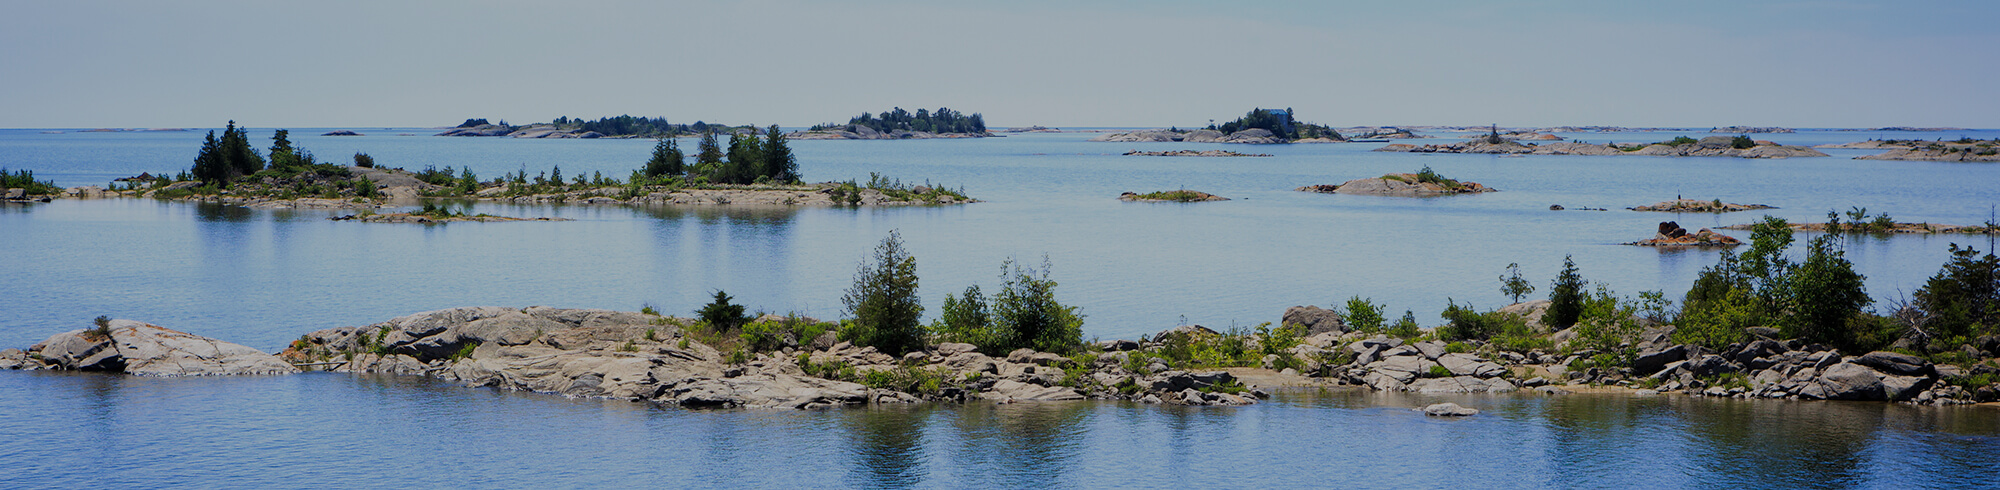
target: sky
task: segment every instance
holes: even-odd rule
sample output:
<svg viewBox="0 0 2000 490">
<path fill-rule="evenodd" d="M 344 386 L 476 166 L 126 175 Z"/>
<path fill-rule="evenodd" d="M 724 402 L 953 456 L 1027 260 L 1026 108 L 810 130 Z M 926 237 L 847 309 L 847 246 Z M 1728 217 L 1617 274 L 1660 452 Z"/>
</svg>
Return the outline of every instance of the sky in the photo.
<svg viewBox="0 0 2000 490">
<path fill-rule="evenodd" d="M 1984 1 L 1386 1 L 914 1 L 892 0 L 800 1 L 226 1 L 6 0 L 0 36 L 0 128 L 215 127 L 228 119 L 259 127 L 450 126 L 468 118 L 502 119 L 519 124 L 569 117 L 656 116 L 674 121 L 796 126 L 843 121 L 861 112 L 940 107 L 984 115 L 989 126 L 1114 127 L 1191 126 L 1232 119 L 1255 107 L 1289 107 L 1302 120 L 1333 125 L 1552 125 L 1864 127 L 1901 126 L 1999 127 L 2000 2 Z"/>
</svg>

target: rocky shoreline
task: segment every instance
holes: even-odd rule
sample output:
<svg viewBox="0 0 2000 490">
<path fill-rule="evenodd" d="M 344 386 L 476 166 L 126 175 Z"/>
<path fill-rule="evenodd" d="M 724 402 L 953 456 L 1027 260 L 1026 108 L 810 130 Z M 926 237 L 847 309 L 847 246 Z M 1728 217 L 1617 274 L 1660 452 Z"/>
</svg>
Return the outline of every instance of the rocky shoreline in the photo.
<svg viewBox="0 0 2000 490">
<path fill-rule="evenodd" d="M 1853 233 L 1936 234 L 2000 234 L 2000 226 L 1983 225 L 1956 225 L 1929 223 L 1917 223 L 1895 222 L 1884 228 L 1876 227 L 1871 223 L 1845 223 L 1841 231 Z M 1827 232 L 1829 226 L 1825 223 L 1786 223 L 1793 232 Z M 1730 230 L 1752 230 L 1757 224 L 1747 223 L 1724 226 L 1720 228 Z"/>
<path fill-rule="evenodd" d="M 1670 326 L 1647 330 L 1635 344 L 1637 354 L 1626 367 L 1597 367 L 1595 351 L 1508 350 L 1479 341 L 1407 340 L 1349 330 L 1336 312 L 1307 306 L 1287 309 L 1283 320 L 1306 335 L 1281 355 L 1266 355 L 1260 368 L 1185 370 L 1171 368 L 1165 350 L 1227 337 L 1199 326 L 1179 327 L 1141 341 L 1105 340 L 1069 356 L 1023 349 L 990 355 L 969 344 L 940 343 L 899 357 L 837 341 L 831 332 L 804 339 L 785 337 L 778 348 L 764 352 L 726 351 L 707 344 L 694 321 L 651 314 L 588 309 L 469 307 L 418 313 L 367 326 L 324 329 L 307 333 L 278 355 L 134 321 L 108 319 L 99 330 L 63 331 L 25 350 L 0 350 L 0 369 L 97 371 L 147 376 L 282 375 L 310 371 L 424 376 L 461 384 L 580 397 L 623 399 L 676 407 L 812 409 L 887 403 L 995 401 L 1002 402 L 1101 399 L 1188 405 L 1247 405 L 1269 397 L 1276 386 L 1349 386 L 1420 393 L 1533 393 L 1555 395 L 1613 390 L 1641 396 L 1675 392 L 1695 396 L 1813 400 L 1868 400 L 1951 406 L 2000 399 L 1993 386 L 1969 388 L 1944 382 L 1964 376 L 2000 373 L 1990 360 L 1968 369 L 1881 350 L 1851 356 L 1825 346 L 1776 339 L 1776 329 L 1749 328 L 1752 340 L 1717 350 L 1669 342 Z M 1535 329 L 1549 302 L 1535 301 L 1502 308 L 1499 313 L 1523 316 Z M 1982 358 L 2000 355 L 2000 337 L 1981 337 L 1972 346 Z M 1271 340 L 1265 334 L 1252 334 L 1236 339 L 1250 345 Z M 1551 339 L 1575 337 L 1567 330 L 1548 334 Z M 1470 414 L 1441 407 L 1439 415 Z"/>
<path fill-rule="evenodd" d="M 1121 201 L 1134 202 L 1197 202 L 1226 201 L 1231 199 L 1203 192 L 1183 189 L 1171 191 L 1161 191 L 1144 194 L 1127 191 L 1118 196 Z"/>
<path fill-rule="evenodd" d="M 531 221 L 571 221 L 571 219 L 549 217 L 523 218 L 487 215 L 483 214 L 468 216 L 464 215 L 411 213 L 390 213 L 386 214 L 365 214 L 336 216 L 327 218 L 332 221 L 351 221 L 368 223 L 440 224 L 454 222 L 508 222 Z"/>
<path fill-rule="evenodd" d="M 1113 133 L 1094 137 L 1088 140 L 1094 142 L 1171 142 L 1194 143 L 1259 144 L 1306 143 L 1331 143 L 1340 141 L 1326 138 L 1316 138 L 1287 141 L 1268 130 L 1257 128 L 1250 128 L 1226 134 L 1219 131 L 1207 129 L 1186 130 L 1164 129 L 1156 129 Z"/>
<path fill-rule="evenodd" d="M 923 131 L 901 130 L 882 132 L 864 125 L 852 125 L 842 129 L 832 129 L 797 131 L 786 134 L 786 138 L 793 140 L 877 140 L 900 139 L 947 139 L 1000 137 L 990 133 L 939 133 Z"/>
</svg>

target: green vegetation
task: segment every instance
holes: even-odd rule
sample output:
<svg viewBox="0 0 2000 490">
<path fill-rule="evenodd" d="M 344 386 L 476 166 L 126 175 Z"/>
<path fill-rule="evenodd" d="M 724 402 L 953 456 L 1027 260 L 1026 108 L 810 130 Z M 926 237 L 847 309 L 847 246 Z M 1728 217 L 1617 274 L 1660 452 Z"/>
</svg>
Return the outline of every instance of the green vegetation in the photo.
<svg viewBox="0 0 2000 490">
<path fill-rule="evenodd" d="M 940 108 L 934 112 L 920 108 L 913 115 L 898 106 L 892 110 L 875 115 L 866 113 L 854 117 L 845 125 L 824 124 L 812 126 L 811 130 L 816 131 L 835 129 L 853 131 L 858 127 L 867 127 L 877 132 L 888 133 L 900 130 L 940 133 L 983 134 L 987 131 L 982 115 L 975 113 L 968 115 L 946 108 Z"/>
<path fill-rule="evenodd" d="M 1136 199 L 1145 200 L 1171 201 L 1180 202 L 1192 202 L 1204 200 L 1206 195 L 1200 192 L 1187 190 L 1159 191 L 1136 195 Z"/>
<path fill-rule="evenodd" d="M 924 330 L 920 322 L 923 309 L 919 296 L 915 260 L 903 246 L 899 233 L 892 230 L 876 249 L 874 264 L 864 262 L 858 267 L 853 284 L 841 299 L 853 321 L 840 335 L 858 345 L 871 346 L 895 356 L 923 348 Z"/>
<path fill-rule="evenodd" d="M 1655 144 L 1671 146 L 1681 146 L 1697 144 L 1699 140 L 1686 136 L 1679 136 L 1667 141 L 1656 143 Z"/>
<path fill-rule="evenodd" d="M 1300 344 L 1305 332 L 1303 327 L 1295 325 L 1272 328 L 1268 322 L 1248 330 L 1232 327 L 1220 333 L 1199 329 L 1185 329 L 1166 332 L 1153 340 L 1162 343 L 1161 349 L 1149 353 L 1129 352 L 1127 371 L 1143 372 L 1145 355 L 1156 356 L 1173 369 L 1200 369 L 1260 366 L 1266 356 L 1278 356 L 1273 369 L 1291 368 L 1303 370 L 1307 363 L 1291 354 L 1290 349 Z M 1353 353 L 1341 350 L 1322 359 L 1314 359 L 1323 365 L 1350 362 Z"/>
<path fill-rule="evenodd" d="M 1756 142 L 1752 139 L 1744 135 L 1737 135 L 1731 139 L 1731 147 L 1737 149 L 1746 149 L 1756 147 Z"/>
<path fill-rule="evenodd" d="M 1057 283 L 1047 276 L 1051 267 L 1046 258 L 1040 269 L 1020 267 L 1010 259 L 1002 263 L 1003 288 L 994 297 L 990 305 L 977 285 L 969 286 L 961 297 L 947 295 L 942 314 L 928 329 L 937 341 L 971 343 L 984 352 L 1004 353 L 1020 348 L 1030 348 L 1044 352 L 1069 353 L 1081 347 L 1083 316 L 1076 314 L 1076 307 L 1061 304 L 1053 295 Z"/>
<path fill-rule="evenodd" d="M 1767 216 L 1754 226 L 1750 249 L 1740 256 L 1725 252 L 1719 263 L 1703 271 L 1683 301 L 1684 306 L 1677 321 L 1676 341 L 1718 347 L 1742 340 L 1744 327 L 1776 326 L 1788 337 L 1832 345 L 1846 350 L 1863 351 L 1878 349 L 1896 336 L 1892 329 L 1861 310 L 1872 302 L 1863 289 L 1862 276 L 1855 272 L 1838 247 L 1836 235 L 1822 235 L 1809 242 L 1807 258 L 1795 264 L 1782 254 L 1792 241 L 1789 225 L 1782 219 Z"/>
<path fill-rule="evenodd" d="M 1973 337 L 2000 333 L 2000 258 L 1989 252 L 1982 257 L 1971 247 L 1959 247 L 1956 243 L 1950 245 L 1951 259 L 1914 294 L 1913 307 L 1920 312 L 1917 325 L 1931 337 L 1940 350 L 1948 349 L 1965 343 Z"/>
<path fill-rule="evenodd" d="M 1382 314 L 1384 305 L 1373 304 L 1369 299 L 1364 299 L 1356 295 L 1346 301 L 1342 316 L 1350 329 L 1366 333 L 1378 333 L 1383 330 L 1385 319 Z"/>
<path fill-rule="evenodd" d="M 0 167 L 0 189 L 15 188 L 24 188 L 27 195 L 49 195 L 61 192 L 61 188 L 57 187 L 52 181 L 36 181 L 32 171 L 26 170 L 11 172 L 5 167 Z"/>
<path fill-rule="evenodd" d="M 741 326 L 739 336 L 742 347 L 757 352 L 775 351 L 789 346 L 808 345 L 816 338 L 829 331 L 837 331 L 841 326 L 831 322 L 814 322 L 793 313 L 778 321 L 752 321 Z"/>
<path fill-rule="evenodd" d="M 1297 122 L 1291 109 L 1280 110 L 1256 108 L 1236 120 L 1219 125 L 1212 124 L 1206 129 L 1215 130 L 1227 134 L 1249 129 L 1263 129 L 1269 131 L 1278 138 L 1285 141 L 1310 138 L 1324 138 L 1343 141 L 1345 138 L 1329 127 L 1317 124 Z"/>
<path fill-rule="evenodd" d="M 94 328 L 86 332 L 86 338 L 91 338 L 102 341 L 111 339 L 110 317 L 101 315 L 93 319 Z"/>
</svg>

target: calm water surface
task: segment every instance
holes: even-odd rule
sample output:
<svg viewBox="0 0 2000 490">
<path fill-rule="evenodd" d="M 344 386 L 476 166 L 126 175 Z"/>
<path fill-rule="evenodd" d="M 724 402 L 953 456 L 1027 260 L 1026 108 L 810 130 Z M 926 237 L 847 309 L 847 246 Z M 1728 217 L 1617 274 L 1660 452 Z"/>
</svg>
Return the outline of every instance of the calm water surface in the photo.
<svg viewBox="0 0 2000 490">
<path fill-rule="evenodd" d="M 926 305 L 973 284 L 996 288 L 1002 260 L 1051 261 L 1063 300 L 1082 307 L 1088 336 L 1131 338 L 1186 322 L 1222 327 L 1274 321 L 1285 307 L 1366 296 L 1435 325 L 1447 299 L 1493 308 L 1503 303 L 1495 277 L 1514 261 L 1543 288 L 1569 254 L 1587 278 L 1628 295 L 1647 289 L 1680 295 L 1717 252 L 1656 250 L 1616 244 L 1651 236 L 1656 222 L 1672 219 L 1691 229 L 1747 222 L 1757 214 L 1668 215 L 1620 209 L 1684 196 L 1780 206 L 1772 215 L 1803 221 L 1857 205 L 1907 221 L 1979 224 L 2000 200 L 2000 166 L 1850 160 L 1869 151 L 1828 151 L 1836 157 L 1774 160 L 1382 154 L 1368 144 L 1256 147 L 1272 158 L 1148 158 L 1117 155 L 1129 149 L 1235 149 L 1239 146 L 1084 142 L 1091 134 L 1064 133 L 975 140 L 794 142 L 808 180 L 866 179 L 869 172 L 957 187 L 988 202 L 965 206 L 880 209 L 474 205 L 477 213 L 573 218 L 569 222 L 382 225 L 326 221 L 327 211 L 274 211 L 143 200 L 101 200 L 0 207 L 0 236 L 7 250 L 0 276 L 0 346 L 24 346 L 101 314 L 143 320 L 271 350 L 312 329 L 372 323 L 416 311 L 471 305 L 590 307 L 690 312 L 721 288 L 753 308 L 834 318 L 855 266 L 889 230 L 899 230 L 918 259 Z M 268 487 L 399 478 L 419 486 L 627 485 L 723 481 L 758 486 L 1212 486 L 1620 487 L 1985 487 L 2000 467 L 1995 411 L 1856 404 L 1532 396 L 1453 399 L 1488 411 L 1466 421 L 1426 419 L 1405 411 L 1432 398 L 1352 393 L 1287 392 L 1274 402 L 1230 410 L 1110 404 L 940 405 L 803 413 L 677 411 L 634 404 L 460 388 L 421 380 L 317 375 L 270 378 L 174 380 L 0 372 L 0 435 L 32 443 L 0 445 L 0 478 L 38 487 L 90 484 Z M 363 150 L 388 167 L 465 166 L 488 178 L 525 167 L 624 176 L 646 159 L 651 141 L 432 138 L 427 130 L 358 128 L 366 137 L 293 136 L 298 144 L 333 162 Z M 62 133 L 0 129 L 0 164 L 73 186 L 187 167 L 202 132 Z M 1985 237 L 1850 238 L 1845 248 L 1878 300 L 1907 295 L 1938 269 L 1951 242 L 1988 246 Z M 1433 199 L 1307 194 L 1289 189 L 1426 167 L 1504 192 Z M 1796 145 L 1878 138 L 1996 137 L 1991 130 L 1932 134 L 1813 132 L 1762 136 Z M 1196 204 L 1121 203 L 1119 191 L 1204 190 L 1236 200 Z M 1658 141 L 1676 133 L 1568 134 L 1585 141 Z M 1614 211 L 1547 211 L 1550 203 Z"/>
</svg>

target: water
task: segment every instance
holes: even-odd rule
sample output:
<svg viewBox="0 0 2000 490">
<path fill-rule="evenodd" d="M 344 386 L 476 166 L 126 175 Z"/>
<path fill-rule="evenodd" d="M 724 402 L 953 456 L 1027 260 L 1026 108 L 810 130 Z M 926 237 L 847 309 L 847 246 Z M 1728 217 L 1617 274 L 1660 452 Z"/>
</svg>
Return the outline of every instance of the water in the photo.
<svg viewBox="0 0 2000 490">
<path fill-rule="evenodd" d="M 1829 151 L 1835 158 L 1768 160 L 1685 158 L 1383 154 L 1370 144 L 1257 146 L 1085 142 L 1090 134 L 1065 133 L 976 140 L 793 142 L 808 180 L 866 179 L 869 172 L 954 186 L 988 202 L 965 206 L 876 209 L 475 205 L 478 213 L 574 218 L 567 222 L 382 225 L 327 221 L 328 211 L 274 211 L 143 200 L 97 200 L 0 207 L 0 238 L 7 246 L 0 284 L 0 346 L 24 346 L 102 315 L 143 320 L 274 351 L 310 329 L 371 323 L 417 311 L 471 305 L 637 308 L 644 303 L 685 315 L 722 288 L 753 308 L 836 318 L 855 266 L 889 230 L 899 230 L 917 259 L 927 306 L 971 284 L 996 288 L 1001 261 L 1052 262 L 1060 299 L 1083 308 L 1087 336 L 1128 339 L 1186 322 L 1221 327 L 1275 321 L 1284 307 L 1366 296 L 1432 325 L 1448 300 L 1491 308 L 1503 303 L 1496 278 L 1513 261 L 1542 289 L 1570 254 L 1586 278 L 1628 295 L 1658 289 L 1677 297 L 1718 253 L 1625 247 L 1670 218 L 1691 229 L 1754 221 L 1756 213 L 1672 215 L 1621 210 L 1679 196 L 1776 205 L 1769 214 L 1804 221 L 1857 205 L 1904 220 L 1975 225 L 2000 201 L 1993 164 L 1851 161 L 1867 151 Z M 807 413 L 687 412 L 626 403 L 458 388 L 422 380 L 315 375 L 274 378 L 169 380 L 0 372 L 0 433 L 25 443 L 0 446 L 0 477 L 39 487 L 101 482 L 119 485 L 288 486 L 411 475 L 491 486 L 738 482 L 752 486 L 1350 486 L 1598 487 L 1657 481 L 1679 487 L 1980 486 L 1998 467 L 1995 411 L 1867 404 L 1586 397 L 1458 398 L 1490 414 L 1468 420 L 1426 420 L 1403 410 L 1431 400 L 1397 395 L 1286 393 L 1273 403 L 1234 409 L 1194 409 L 1095 402 L 1012 406 L 923 406 Z M 426 130 L 357 128 L 366 137 L 318 137 L 324 129 L 294 131 L 293 140 L 330 162 L 364 150 L 386 166 L 470 168 L 486 178 L 522 168 L 625 176 L 648 156 L 650 141 L 432 138 Z M 0 129 L 0 164 L 68 186 L 187 167 L 202 132 L 61 133 Z M 1949 242 L 1987 244 L 1984 236 L 1850 238 L 1846 250 L 1879 300 L 1912 292 L 1944 262 Z M 1428 199 L 1308 194 L 1289 189 L 1425 167 L 1501 189 L 1500 193 Z M 1236 199 L 1193 204 L 1121 203 L 1116 194 L 1186 187 Z M 1272 158 L 1119 157 L 1125 150 L 1183 148 L 1272 152 Z M 1804 131 L 1759 138 L 1809 145 L 1912 134 Z M 1659 141 L 1677 133 L 1566 134 L 1587 141 Z M 83 473 L 73 450 L 102 454 L 100 468 Z M 1992 130 L 1915 135 L 1920 138 L 1996 137 Z M 1550 203 L 1615 211 L 1547 211 Z"/>
</svg>

